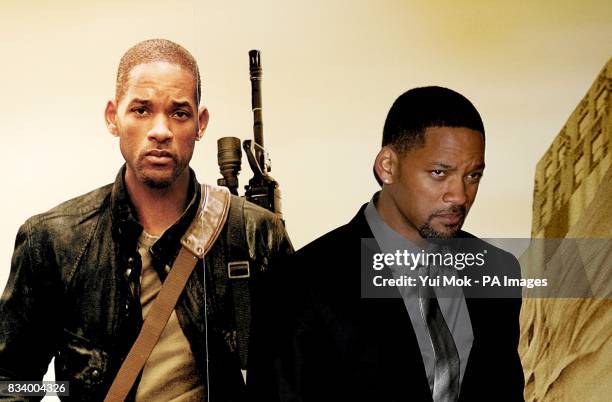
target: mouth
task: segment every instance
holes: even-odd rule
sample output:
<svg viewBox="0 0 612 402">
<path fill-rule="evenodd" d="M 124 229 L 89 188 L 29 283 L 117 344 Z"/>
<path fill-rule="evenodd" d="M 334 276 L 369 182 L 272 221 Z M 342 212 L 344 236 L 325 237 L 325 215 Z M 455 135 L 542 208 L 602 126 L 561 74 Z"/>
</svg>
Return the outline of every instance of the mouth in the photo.
<svg viewBox="0 0 612 402">
<path fill-rule="evenodd" d="M 435 217 L 441 220 L 445 225 L 450 226 L 454 226 L 460 223 L 464 217 L 464 214 L 460 213 L 445 213 L 443 214 L 436 214 Z"/>
<path fill-rule="evenodd" d="M 144 159 L 154 164 L 166 164 L 174 160 L 173 154 L 169 151 L 158 149 L 154 149 L 149 151 L 144 155 Z"/>
</svg>

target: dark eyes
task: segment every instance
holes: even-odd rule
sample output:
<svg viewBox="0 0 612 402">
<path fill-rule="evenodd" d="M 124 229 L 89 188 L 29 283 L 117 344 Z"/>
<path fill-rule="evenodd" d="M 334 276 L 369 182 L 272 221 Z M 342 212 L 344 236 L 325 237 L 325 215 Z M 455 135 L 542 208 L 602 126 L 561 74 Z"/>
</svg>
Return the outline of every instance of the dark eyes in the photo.
<svg viewBox="0 0 612 402">
<path fill-rule="evenodd" d="M 138 107 L 136 107 L 131 109 L 132 112 L 136 114 L 142 116 L 143 114 L 144 116 L 147 111 L 147 108 L 142 106 Z"/>
<path fill-rule="evenodd" d="M 442 179 L 446 177 L 448 173 L 444 170 L 438 169 L 436 169 L 434 170 L 429 171 L 430 175 L 435 179 Z M 479 182 L 483 175 L 483 172 L 479 171 L 480 172 L 474 172 L 467 175 L 468 180 L 472 182 Z"/>
<path fill-rule="evenodd" d="M 173 117 L 176 117 L 180 119 L 186 119 L 190 117 L 192 115 L 188 112 L 183 110 L 178 110 L 173 113 Z"/>
<path fill-rule="evenodd" d="M 483 172 L 475 172 L 468 175 L 468 177 L 472 179 L 477 180 L 481 179 L 483 175 Z"/>
<path fill-rule="evenodd" d="M 175 110 L 171 115 L 171 117 L 181 120 L 185 120 L 190 118 L 191 117 L 191 113 L 187 111 L 183 110 Z M 150 113 L 149 112 L 148 108 L 144 106 L 139 106 L 131 109 L 131 112 L 135 114 L 140 117 L 146 116 Z"/>
</svg>

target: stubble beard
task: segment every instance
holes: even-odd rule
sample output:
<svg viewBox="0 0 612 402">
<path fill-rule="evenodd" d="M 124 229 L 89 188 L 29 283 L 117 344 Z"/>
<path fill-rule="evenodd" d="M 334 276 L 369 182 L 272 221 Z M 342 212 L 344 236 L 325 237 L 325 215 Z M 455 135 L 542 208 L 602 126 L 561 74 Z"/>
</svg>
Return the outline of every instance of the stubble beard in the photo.
<svg viewBox="0 0 612 402">
<path fill-rule="evenodd" d="M 462 223 L 460 224 L 450 226 L 444 225 L 450 229 L 455 227 L 455 229 L 448 232 L 443 233 L 438 231 L 433 228 L 429 222 L 422 224 L 418 229 L 418 231 L 421 237 L 425 239 L 433 239 L 431 240 L 439 239 L 443 240 L 453 238 L 462 226 Z"/>
<path fill-rule="evenodd" d="M 178 162 L 175 155 L 172 156 L 173 163 L 172 172 L 168 175 L 163 175 L 149 174 L 144 166 L 143 161 L 146 155 L 142 155 L 139 159 L 136 169 L 136 173 L 139 181 L 146 185 L 148 187 L 154 189 L 164 189 L 170 187 L 178 178 L 183 172 L 186 167 Z"/>
<path fill-rule="evenodd" d="M 427 221 L 417 229 L 419 233 L 422 238 L 427 239 L 436 240 L 434 239 L 444 240 L 449 239 L 455 237 L 457 233 L 461 228 L 465 220 L 468 211 L 464 208 L 462 208 L 458 211 L 462 213 L 462 217 L 458 223 L 453 225 L 443 225 L 450 231 L 446 232 L 440 232 L 435 229 L 432 225 L 432 221 L 436 216 L 436 214 L 430 215 Z"/>
</svg>

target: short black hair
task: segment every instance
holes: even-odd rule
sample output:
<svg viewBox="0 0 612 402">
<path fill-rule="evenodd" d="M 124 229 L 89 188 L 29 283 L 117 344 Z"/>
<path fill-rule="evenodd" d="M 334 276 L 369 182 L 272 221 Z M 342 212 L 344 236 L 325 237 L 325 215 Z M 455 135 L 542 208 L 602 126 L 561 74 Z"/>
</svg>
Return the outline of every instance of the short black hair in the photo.
<svg viewBox="0 0 612 402">
<path fill-rule="evenodd" d="M 383 131 L 382 146 L 391 146 L 397 152 L 401 154 L 415 147 L 424 145 L 426 129 L 430 127 L 464 127 L 480 132 L 484 141 L 485 135 L 484 126 L 480 115 L 472 103 L 465 97 L 457 92 L 447 88 L 436 86 L 429 86 L 410 89 L 398 97 L 393 104 L 387 116 Z M 382 185 L 382 183 L 375 173 L 376 180 Z"/>
<path fill-rule="evenodd" d="M 436 86 L 429 86 L 411 89 L 399 96 L 393 104 L 387 116 L 383 131 L 382 146 L 391 145 L 399 152 L 407 151 L 416 145 L 423 145 L 425 130 L 430 127 L 464 127 L 480 132 L 484 137 L 485 131 L 480 115 L 472 103 L 462 95 L 450 89 Z"/>
</svg>

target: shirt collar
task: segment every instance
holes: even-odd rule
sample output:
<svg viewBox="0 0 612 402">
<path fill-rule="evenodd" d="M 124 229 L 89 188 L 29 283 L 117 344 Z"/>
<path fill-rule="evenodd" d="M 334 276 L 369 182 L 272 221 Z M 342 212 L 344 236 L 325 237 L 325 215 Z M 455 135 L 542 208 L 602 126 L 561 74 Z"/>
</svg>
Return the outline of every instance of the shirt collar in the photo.
<svg viewBox="0 0 612 402">
<path fill-rule="evenodd" d="M 113 235 L 122 244 L 132 245 L 136 248 L 137 241 L 143 229 L 142 225 L 137 221 L 136 214 L 134 207 L 129 198 L 125 184 L 124 177 L 126 169 L 126 165 L 124 164 L 117 175 L 116 179 L 111 192 L 111 210 Z M 201 196 L 201 189 L 196 177 L 195 172 L 190 168 L 190 181 L 188 191 L 188 195 L 189 203 L 182 215 L 172 226 L 168 228 L 150 250 L 153 255 L 154 259 L 162 259 L 163 264 L 167 264 L 169 260 L 173 260 L 175 255 L 178 251 L 181 237 L 187 229 L 192 221 L 197 211 Z"/>
</svg>

